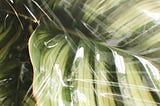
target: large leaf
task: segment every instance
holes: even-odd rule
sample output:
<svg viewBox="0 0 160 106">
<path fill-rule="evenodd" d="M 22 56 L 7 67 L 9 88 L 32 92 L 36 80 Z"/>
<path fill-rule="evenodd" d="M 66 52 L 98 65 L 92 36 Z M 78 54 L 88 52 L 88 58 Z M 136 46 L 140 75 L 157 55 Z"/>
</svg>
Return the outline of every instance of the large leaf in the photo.
<svg viewBox="0 0 160 106">
<path fill-rule="evenodd" d="M 69 36 L 61 34 L 57 35 L 52 34 L 45 28 L 40 26 L 33 34 L 30 40 L 30 53 L 35 73 L 34 71 L 33 93 L 37 100 L 37 104 L 41 106 L 46 105 L 52 106 L 67 105 L 89 105 L 93 106 L 100 105 L 128 105 L 126 106 L 134 105 L 141 106 L 149 104 L 155 106 L 159 104 L 159 72 L 158 68 L 151 63 L 151 62 L 144 58 L 131 54 L 109 47 L 105 46 L 94 41 L 89 41 L 85 39 L 79 39 L 79 43 L 75 42 L 74 44 L 73 41 L 76 40 L 77 42 L 77 38 L 71 40 L 74 40 L 72 41 L 69 40 Z"/>
<path fill-rule="evenodd" d="M 58 6 L 52 9 L 45 3 L 44 8 L 51 16 L 49 21 L 48 17 L 42 19 L 40 24 L 30 38 L 29 45 L 30 55 L 34 70 L 33 93 L 37 101 L 37 105 L 41 106 L 45 105 L 54 106 L 78 106 L 86 105 L 95 106 L 99 105 L 102 106 L 111 105 L 124 106 L 122 105 L 131 106 L 143 106 L 148 105 L 155 106 L 160 105 L 160 96 L 159 92 L 160 88 L 160 71 L 158 59 L 159 59 L 159 50 L 158 52 L 159 42 L 158 29 L 159 25 L 156 19 L 152 16 L 148 15 L 145 11 L 150 12 L 153 14 L 159 14 L 158 7 L 159 6 L 158 1 L 152 1 L 148 0 L 132 2 L 128 0 L 120 1 L 119 0 L 115 1 L 111 0 L 102 2 L 98 1 L 93 1 L 87 0 L 86 2 L 76 1 L 68 1 L 68 4 L 60 2 Z M 75 12 L 75 8 L 79 10 L 79 13 Z M 115 15 L 115 19 L 109 20 Z M 147 42 L 151 41 L 151 43 L 142 42 L 146 40 Z M 111 7 L 107 7 L 109 2 Z M 139 8 L 144 10 L 138 10 Z"/>
</svg>

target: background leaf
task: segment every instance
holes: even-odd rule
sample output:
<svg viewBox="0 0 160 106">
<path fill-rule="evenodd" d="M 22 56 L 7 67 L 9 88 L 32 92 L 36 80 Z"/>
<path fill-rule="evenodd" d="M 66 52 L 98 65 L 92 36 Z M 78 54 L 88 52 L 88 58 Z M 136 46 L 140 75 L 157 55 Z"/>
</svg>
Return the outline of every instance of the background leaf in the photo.
<svg viewBox="0 0 160 106">
<path fill-rule="evenodd" d="M 25 106 L 30 106 L 35 104 L 34 98 L 33 98 L 31 93 L 32 89 L 30 87 L 32 83 L 32 66 L 29 58 L 28 49 L 28 45 L 27 47 L 29 36 L 32 31 L 32 21 L 23 17 L 20 12 L 16 11 L 17 8 L 13 7 L 16 5 L 23 10 L 23 8 L 21 8 L 22 4 L 20 5 L 18 1 L 13 3 L 9 1 L 5 0 L 4 1 L 0 1 L 0 105 L 3 106 L 20 106 L 24 105 Z M 27 13 L 26 16 L 27 18 Z"/>
</svg>

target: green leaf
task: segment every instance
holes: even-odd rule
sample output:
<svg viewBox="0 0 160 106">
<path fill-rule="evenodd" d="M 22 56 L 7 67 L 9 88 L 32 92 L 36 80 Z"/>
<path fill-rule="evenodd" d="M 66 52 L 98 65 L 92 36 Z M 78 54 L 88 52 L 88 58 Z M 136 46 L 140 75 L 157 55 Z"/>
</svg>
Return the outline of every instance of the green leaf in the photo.
<svg viewBox="0 0 160 106">
<path fill-rule="evenodd" d="M 73 105 L 77 106 L 86 105 L 90 105 L 94 106 L 99 105 L 124 105 L 128 106 L 133 105 L 140 105 L 144 106 L 149 104 L 154 106 L 159 105 L 160 96 L 158 92 L 159 92 L 159 86 L 160 80 L 159 73 L 159 69 L 155 64 L 154 66 L 154 61 L 149 60 L 145 57 L 133 54 L 132 52 L 125 50 L 106 45 L 107 44 L 89 38 L 83 33 L 77 29 L 70 31 L 69 29 L 66 34 L 59 30 L 53 23 L 44 19 L 48 24 L 51 28 L 45 27 L 45 25 L 42 21 L 39 26 L 32 35 L 29 42 L 29 48 L 31 59 L 33 66 L 34 70 L 33 87 L 33 93 L 37 101 L 37 105 L 48 105 L 52 106 L 67 105 Z M 59 34 L 55 33 L 59 31 Z M 157 73 L 157 75 L 154 74 Z"/>
<path fill-rule="evenodd" d="M 159 66 L 158 58 L 159 60 L 159 42 L 158 38 L 159 34 L 159 23 L 156 21 L 159 19 L 154 17 L 155 14 L 159 14 L 158 1 L 151 1 L 147 0 L 131 2 L 130 0 L 124 0 L 122 1 L 118 0 L 98 1 L 100 0 L 92 1 L 88 0 L 83 3 L 79 1 L 68 1 L 68 5 L 62 2 L 56 7 L 51 9 L 45 5 L 46 13 L 56 18 L 52 20 L 43 19 L 40 24 L 40 25 L 31 36 L 29 44 L 30 55 L 34 70 L 33 87 L 33 93 L 37 101 L 37 105 L 51 105 L 49 106 L 70 105 L 79 106 L 83 105 L 88 106 L 106 105 L 129 106 L 136 105 L 141 106 L 150 105 L 154 106 L 159 105 L 160 101 L 159 88 L 160 79 Z M 77 9 L 79 13 L 75 12 Z"/>
</svg>

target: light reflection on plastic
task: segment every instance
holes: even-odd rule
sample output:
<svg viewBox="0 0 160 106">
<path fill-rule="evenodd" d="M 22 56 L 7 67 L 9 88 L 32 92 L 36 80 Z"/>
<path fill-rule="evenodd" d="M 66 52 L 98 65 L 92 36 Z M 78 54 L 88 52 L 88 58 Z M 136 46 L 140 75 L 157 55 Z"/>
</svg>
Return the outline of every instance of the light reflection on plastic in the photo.
<svg viewBox="0 0 160 106">
<path fill-rule="evenodd" d="M 59 106 L 65 106 L 65 104 L 64 104 L 62 99 L 60 98 L 58 99 L 59 103 Z"/>
<path fill-rule="evenodd" d="M 82 47 L 80 47 L 77 51 L 75 58 L 75 59 L 79 58 L 83 58 L 84 56 L 84 48 Z"/>
<path fill-rule="evenodd" d="M 96 56 L 97 61 L 101 60 L 100 59 L 100 54 L 97 53 Z"/>
<path fill-rule="evenodd" d="M 44 67 L 45 66 L 40 66 L 40 72 L 43 72 L 45 70 Z"/>
<path fill-rule="evenodd" d="M 87 99 L 85 95 L 78 90 L 75 90 L 76 95 L 77 93 L 78 99 L 82 102 L 87 102 Z"/>
<path fill-rule="evenodd" d="M 146 15 L 150 17 L 156 21 L 160 20 L 160 13 L 152 13 L 146 10 L 142 10 L 145 14 Z"/>
<path fill-rule="evenodd" d="M 68 39 L 67 35 L 66 37 L 65 35 L 65 39 Z"/>
<path fill-rule="evenodd" d="M 121 73 L 125 74 L 125 66 L 123 57 L 118 54 L 117 53 L 116 51 L 112 51 L 113 53 L 113 55 L 115 59 L 115 64 L 117 68 L 117 71 Z"/>
<path fill-rule="evenodd" d="M 54 67 L 55 71 L 56 71 L 59 78 L 60 83 L 61 81 L 62 86 L 67 86 L 64 82 L 62 76 L 63 76 L 61 72 L 61 69 L 59 68 L 59 64 L 55 64 Z"/>
<path fill-rule="evenodd" d="M 147 66 L 148 66 L 153 75 L 156 80 L 159 80 L 160 79 L 160 75 L 159 70 L 148 61 L 144 59 L 137 56 L 136 56 L 142 63 L 147 71 L 149 70 L 147 70 Z M 148 73 L 150 77 L 151 79 L 150 73 Z"/>
<path fill-rule="evenodd" d="M 12 0 L 9 1 L 13 4 L 15 2 Z"/>
<path fill-rule="evenodd" d="M 7 14 L 5 18 L 5 22 L 9 16 L 9 14 Z"/>
<path fill-rule="evenodd" d="M 52 48 L 58 45 L 58 43 L 52 44 L 54 45 L 50 45 L 48 44 L 52 41 L 47 41 L 49 42 L 44 42 L 44 45 L 48 47 L 46 48 Z"/>
</svg>

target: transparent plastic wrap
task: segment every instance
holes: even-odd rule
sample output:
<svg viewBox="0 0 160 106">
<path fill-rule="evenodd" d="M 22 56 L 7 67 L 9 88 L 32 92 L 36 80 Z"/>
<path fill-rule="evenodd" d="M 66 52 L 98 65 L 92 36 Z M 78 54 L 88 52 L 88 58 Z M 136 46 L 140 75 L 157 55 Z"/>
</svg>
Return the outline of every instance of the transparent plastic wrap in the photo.
<svg viewBox="0 0 160 106">
<path fill-rule="evenodd" d="M 33 4 L 37 6 L 41 10 L 44 15 L 41 19 L 39 25 L 31 36 L 29 42 L 29 46 L 30 56 L 34 71 L 33 86 L 33 94 L 36 99 L 37 106 L 159 106 L 160 104 L 160 28 L 160 0 L 56 0 L 52 2 L 52 0 L 43 0 L 39 2 L 32 0 Z"/>
</svg>

